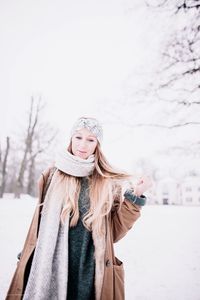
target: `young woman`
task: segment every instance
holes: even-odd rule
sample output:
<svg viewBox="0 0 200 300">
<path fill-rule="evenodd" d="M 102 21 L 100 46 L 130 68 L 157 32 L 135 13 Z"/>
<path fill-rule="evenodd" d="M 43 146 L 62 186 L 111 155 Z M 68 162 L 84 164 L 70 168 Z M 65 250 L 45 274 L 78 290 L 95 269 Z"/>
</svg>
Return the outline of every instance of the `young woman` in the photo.
<svg viewBox="0 0 200 300">
<path fill-rule="evenodd" d="M 7 299 L 40 300 L 66 300 L 120 300 L 125 299 L 124 292 L 124 274 L 123 263 L 114 255 L 113 244 L 122 238 L 133 225 L 140 215 L 140 209 L 146 203 L 146 198 L 143 194 L 151 185 L 151 179 L 145 176 L 140 179 L 137 184 L 133 184 L 130 175 L 116 170 L 109 164 L 102 152 L 100 147 L 103 135 L 101 124 L 94 118 L 80 117 L 72 128 L 71 133 L 70 144 L 58 154 L 54 167 L 45 170 L 39 180 L 39 201 L 25 243 L 21 256 L 7 294 Z"/>
</svg>

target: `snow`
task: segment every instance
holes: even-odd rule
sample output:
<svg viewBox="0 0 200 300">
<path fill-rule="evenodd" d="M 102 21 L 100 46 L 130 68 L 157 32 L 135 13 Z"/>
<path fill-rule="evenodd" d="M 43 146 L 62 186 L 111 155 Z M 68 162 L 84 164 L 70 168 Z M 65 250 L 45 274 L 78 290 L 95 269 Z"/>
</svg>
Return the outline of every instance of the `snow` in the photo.
<svg viewBox="0 0 200 300">
<path fill-rule="evenodd" d="M 125 284 L 126 300 L 196 300 L 200 300 L 200 236 L 199 232 L 200 224 L 200 207 L 168 206 L 159 206 L 147 205 L 142 208 L 141 215 L 133 227 L 123 239 L 115 244 L 115 252 L 117 257 L 124 262 L 125 274 Z M 4 299 L 7 290 L 17 262 L 17 255 L 23 247 L 24 240 L 30 224 L 37 200 L 28 196 L 23 196 L 22 199 L 12 199 L 12 197 L 7 197 L 0 200 L 0 235 L 1 245 L 0 268 L 1 272 L 0 291 L 0 299 Z"/>
</svg>

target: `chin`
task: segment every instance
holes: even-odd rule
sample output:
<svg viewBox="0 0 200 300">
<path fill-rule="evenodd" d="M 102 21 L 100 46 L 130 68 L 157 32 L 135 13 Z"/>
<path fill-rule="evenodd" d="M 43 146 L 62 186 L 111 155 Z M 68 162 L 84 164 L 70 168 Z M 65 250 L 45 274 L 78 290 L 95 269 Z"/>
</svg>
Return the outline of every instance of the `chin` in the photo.
<svg viewBox="0 0 200 300">
<path fill-rule="evenodd" d="M 78 153 L 77 156 L 83 159 L 87 159 L 89 156 L 85 154 L 81 155 L 82 154 Z"/>
</svg>

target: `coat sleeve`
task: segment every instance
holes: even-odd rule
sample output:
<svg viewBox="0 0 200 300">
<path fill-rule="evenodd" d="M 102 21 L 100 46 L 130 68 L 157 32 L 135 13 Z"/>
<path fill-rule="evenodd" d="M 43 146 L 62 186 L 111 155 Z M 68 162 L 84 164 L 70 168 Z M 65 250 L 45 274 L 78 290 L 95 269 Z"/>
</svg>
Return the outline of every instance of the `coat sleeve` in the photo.
<svg viewBox="0 0 200 300">
<path fill-rule="evenodd" d="M 111 213 L 112 223 L 113 242 L 115 243 L 116 242 L 123 238 L 126 234 L 132 227 L 133 225 L 140 216 L 141 206 L 137 205 L 133 203 L 129 200 L 125 198 L 121 205 L 122 206 L 115 207 Z"/>
<path fill-rule="evenodd" d="M 25 288 L 27 280 L 28 280 L 28 274 L 30 270 L 31 261 L 33 253 L 35 248 L 37 237 L 37 233 L 39 221 L 40 208 L 38 204 L 40 204 L 42 200 L 42 198 L 44 194 L 44 188 L 50 173 L 50 168 L 47 168 L 40 177 L 38 181 L 39 193 L 39 199 L 28 231 L 23 248 L 19 258 L 20 260 L 18 261 L 16 269 L 7 292 L 6 300 L 21 300 L 23 296 L 23 292 Z"/>
</svg>

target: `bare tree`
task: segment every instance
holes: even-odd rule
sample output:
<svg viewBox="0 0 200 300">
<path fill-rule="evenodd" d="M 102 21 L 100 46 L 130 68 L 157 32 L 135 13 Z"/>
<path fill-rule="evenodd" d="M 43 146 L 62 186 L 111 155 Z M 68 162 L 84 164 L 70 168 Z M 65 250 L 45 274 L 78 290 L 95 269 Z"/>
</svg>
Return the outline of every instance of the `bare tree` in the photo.
<svg viewBox="0 0 200 300">
<path fill-rule="evenodd" d="M 147 118 L 152 120 L 151 122 L 137 121 L 134 113 L 134 117 L 125 119 L 121 118 L 123 123 L 129 127 L 141 127 L 141 126 L 171 129 L 193 125 L 200 126 L 200 119 L 193 116 L 197 114 L 197 107 L 200 103 L 199 95 L 200 85 L 199 79 L 200 71 L 200 0 L 177 0 L 173 1 L 167 0 L 145 0 L 146 4 L 155 16 L 162 10 L 169 10 L 168 17 L 164 22 L 170 22 L 170 18 L 174 18 L 177 22 L 177 27 L 175 26 L 173 31 L 166 37 L 165 44 L 161 46 L 161 58 L 160 69 L 153 75 L 149 85 L 143 88 L 132 87 L 132 91 L 131 99 L 120 99 L 122 109 L 128 116 L 130 111 L 134 112 L 138 106 L 142 120 L 142 112 L 145 106 L 147 111 L 148 106 L 160 105 L 160 110 L 165 111 L 171 104 L 171 110 L 168 118 L 165 118 L 166 122 L 161 122 L 155 116 Z M 113 116 L 116 115 L 116 109 L 112 107 L 108 113 Z M 182 116 L 179 120 L 177 116 L 181 111 Z M 116 120 L 120 117 L 116 116 Z"/>
<path fill-rule="evenodd" d="M 171 13 L 171 18 L 175 19 L 177 25 L 169 37 L 162 52 L 162 67 L 158 73 L 156 84 L 153 84 L 153 90 L 154 98 L 165 105 L 171 105 L 174 109 L 174 115 L 177 119 L 177 123 L 174 127 L 182 126 L 182 127 L 194 125 L 190 128 L 197 131 L 200 124 L 200 101 L 199 97 L 200 89 L 200 9 L 200 0 L 177 0 L 173 1 L 167 0 L 154 0 L 156 1 L 148 0 L 148 5 L 159 11 L 162 10 L 170 9 Z M 197 135 L 196 141 L 194 141 L 186 147 L 182 147 L 178 146 L 172 149 L 178 153 L 193 153 L 195 157 L 200 149 L 200 141 Z M 176 117 L 182 115 L 181 120 Z"/>
<path fill-rule="evenodd" d="M 6 147 L 4 156 L 3 158 L 3 154 L 1 148 L 0 149 L 0 156 L 1 176 L 0 195 L 0 198 L 2 198 L 5 191 L 7 176 L 7 167 L 8 157 L 10 149 L 10 139 L 8 136 L 6 139 Z"/>
<path fill-rule="evenodd" d="M 166 1 L 158 0 L 148 0 L 147 5 L 151 8 L 162 10 L 165 10 L 170 8 L 172 13 L 171 18 L 175 19 L 177 25 L 169 37 L 164 49 L 162 51 L 163 58 L 162 63 L 163 66 L 158 74 L 159 78 L 161 79 L 157 88 L 157 95 L 160 100 L 175 102 L 180 105 L 187 107 L 200 104 L 199 96 L 198 95 L 200 87 L 199 77 L 200 73 L 200 54 L 199 50 L 200 44 L 200 0 L 177 0 L 173 1 L 165 0 Z M 169 97 L 160 96 L 160 92 L 163 96 L 170 89 L 171 92 Z"/>
<path fill-rule="evenodd" d="M 200 29 L 200 1 L 196 0 L 177 0 L 173 1 L 167 0 L 146 0 L 147 5 L 155 15 L 161 11 L 165 10 L 169 11 L 168 15 L 169 19 L 164 22 L 170 22 L 170 18 L 175 18 L 177 25 L 172 32 L 166 38 L 165 45 L 161 45 L 161 58 L 160 69 L 153 75 L 153 79 L 148 86 L 141 89 L 133 88 L 132 99 L 122 99 L 120 104 L 124 112 L 127 116 L 126 120 L 123 118 L 119 121 L 131 128 L 138 127 L 150 127 L 172 129 L 194 126 L 199 127 L 200 123 L 200 112 L 199 107 L 200 101 L 199 97 L 200 85 Z M 155 113 L 147 118 L 143 118 L 143 111 L 148 109 L 149 106 L 155 106 Z M 138 115 L 134 114 L 134 117 L 129 116 L 129 112 L 132 113 L 138 110 L 142 118 L 138 120 Z M 116 110 L 113 108 L 109 111 L 109 115 L 114 115 Z M 163 111 L 166 117 L 161 120 L 159 118 Z M 115 117 L 119 120 L 119 116 Z M 149 121 L 142 121 L 146 119 Z"/>
<path fill-rule="evenodd" d="M 50 146 L 54 140 L 57 134 L 57 131 L 49 126 L 49 125 L 44 123 L 40 125 L 34 137 L 34 141 L 32 145 L 32 149 L 30 149 L 29 154 L 28 167 L 27 174 L 28 172 L 27 193 L 30 195 L 35 196 L 36 176 L 36 165 L 38 157 L 47 150 L 48 150 Z"/>
<path fill-rule="evenodd" d="M 27 127 L 24 140 L 24 146 L 22 159 L 20 165 L 19 171 L 16 182 L 15 191 L 15 197 L 19 198 L 21 193 L 25 191 L 32 195 L 36 194 L 35 193 L 34 189 L 35 183 L 35 161 L 38 156 L 45 151 L 54 139 L 57 133 L 55 130 L 50 128 L 48 124 L 44 123 L 42 120 L 42 112 L 45 106 L 40 97 L 37 99 L 31 97 L 30 107 L 28 116 L 28 120 Z M 27 184 L 25 184 L 25 176 L 27 172 Z"/>
</svg>

